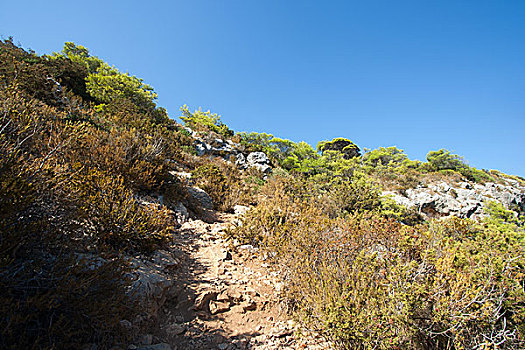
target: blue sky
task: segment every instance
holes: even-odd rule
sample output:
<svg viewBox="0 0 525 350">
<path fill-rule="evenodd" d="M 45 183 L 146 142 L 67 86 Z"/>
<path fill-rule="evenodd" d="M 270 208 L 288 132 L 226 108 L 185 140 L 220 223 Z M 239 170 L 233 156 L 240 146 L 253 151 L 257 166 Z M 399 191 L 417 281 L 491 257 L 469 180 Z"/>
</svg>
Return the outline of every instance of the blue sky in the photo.
<svg viewBox="0 0 525 350">
<path fill-rule="evenodd" d="M 210 0 L 206 1 L 96 1 L 88 2 L 66 1 L 0 1 L 0 34 L 5 38 L 11 36 L 24 47 L 42 54 L 60 51 L 64 42 L 71 41 L 85 46 L 94 54 L 120 69 L 142 78 L 159 93 L 158 105 L 165 107 L 173 118 L 180 116 L 179 107 L 185 103 L 192 109 L 200 107 L 221 114 L 224 122 L 234 130 L 266 132 L 295 141 L 305 141 L 315 146 L 318 141 L 345 136 L 363 148 L 395 145 L 405 150 L 410 158 L 424 160 L 428 151 L 446 148 L 462 156 L 473 166 L 525 176 L 525 0 L 357 1 Z"/>
</svg>

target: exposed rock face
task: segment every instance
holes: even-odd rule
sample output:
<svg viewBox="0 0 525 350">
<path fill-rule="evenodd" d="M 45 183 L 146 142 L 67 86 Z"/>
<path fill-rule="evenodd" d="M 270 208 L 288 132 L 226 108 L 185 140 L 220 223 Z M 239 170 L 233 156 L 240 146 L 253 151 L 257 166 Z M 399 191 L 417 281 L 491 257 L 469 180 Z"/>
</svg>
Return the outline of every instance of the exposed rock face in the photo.
<svg viewBox="0 0 525 350">
<path fill-rule="evenodd" d="M 442 182 L 435 184 L 431 184 L 426 187 L 420 187 L 405 190 L 403 194 L 388 191 L 383 193 L 383 195 L 390 195 L 399 204 L 417 209 L 421 213 L 425 214 L 429 217 L 442 217 L 452 215 L 463 218 L 479 218 L 483 216 L 485 203 L 491 201 L 495 201 L 499 202 L 509 209 L 525 212 L 525 187 L 519 185 L 518 181 L 508 180 L 506 185 L 492 183 L 478 184 L 472 184 L 468 182 L 461 182 L 455 186 Z"/>
<path fill-rule="evenodd" d="M 230 140 L 224 140 L 218 137 L 214 137 L 213 135 L 218 135 L 213 133 L 204 136 L 188 128 L 184 128 L 189 132 L 190 132 L 195 140 L 195 145 L 198 156 L 207 156 L 212 158 L 216 157 L 220 157 L 227 161 L 231 161 L 235 160 L 235 164 L 242 169 L 256 168 L 265 174 L 271 173 L 272 171 L 270 160 L 264 152 L 250 152 L 247 156 L 242 153 L 242 146 Z"/>
<path fill-rule="evenodd" d="M 229 140 L 225 141 L 219 138 L 215 138 L 208 142 L 202 139 L 196 139 L 196 149 L 199 156 L 209 155 L 222 157 L 227 160 L 238 153 L 238 146 L 233 142 Z"/>
<path fill-rule="evenodd" d="M 264 174 L 268 174 L 272 172 L 272 169 L 270 161 L 266 154 L 263 152 L 252 152 L 246 157 L 241 153 L 238 154 L 236 158 L 236 164 L 243 169 L 251 168 L 255 168 L 259 170 Z"/>
<path fill-rule="evenodd" d="M 147 317 L 155 317 L 160 309 L 168 299 L 176 294 L 174 285 L 174 281 L 171 277 L 170 271 L 178 267 L 179 261 L 173 257 L 171 253 L 159 249 L 151 259 L 135 258 L 131 260 L 131 265 L 134 269 L 131 273 L 132 282 L 130 290 L 132 297 L 136 299 Z"/>
<path fill-rule="evenodd" d="M 240 145 L 235 143 L 230 140 L 223 140 L 219 135 L 215 133 L 211 133 L 208 135 L 203 135 L 195 131 L 190 128 L 186 127 L 185 129 L 190 133 L 195 140 L 194 142 L 198 156 L 202 156 L 221 157 L 227 160 L 239 153 Z"/>
</svg>

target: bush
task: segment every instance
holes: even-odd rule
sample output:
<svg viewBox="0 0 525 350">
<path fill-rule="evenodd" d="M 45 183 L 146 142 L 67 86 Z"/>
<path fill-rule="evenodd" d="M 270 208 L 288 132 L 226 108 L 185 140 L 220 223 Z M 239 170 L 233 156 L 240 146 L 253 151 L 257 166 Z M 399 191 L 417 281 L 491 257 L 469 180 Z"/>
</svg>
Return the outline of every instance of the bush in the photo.
<svg viewBox="0 0 525 350">
<path fill-rule="evenodd" d="M 129 285 L 126 275 L 129 269 L 120 252 L 148 252 L 167 241 L 172 229 L 172 219 L 168 210 L 160 205 L 138 203 L 138 193 L 157 191 L 166 196 L 176 197 L 184 191 L 168 172 L 179 151 L 178 141 L 183 140 L 162 109 L 145 109 L 127 96 L 111 100 L 105 108 L 94 110 L 83 80 L 100 62 L 91 58 L 79 47 L 70 47 L 78 57 L 41 57 L 17 47 L 9 40 L 0 43 L 0 202 L 0 289 L 0 348 L 36 349 L 79 348 L 89 342 L 97 343 L 101 348 L 126 347 L 125 331 L 118 325 L 121 319 L 131 320 L 138 311 L 126 295 Z M 123 107 L 118 115 L 117 106 Z"/>
<path fill-rule="evenodd" d="M 180 118 L 185 124 L 187 126 L 194 130 L 201 131 L 210 132 L 214 132 L 221 135 L 226 138 L 231 138 L 235 133 L 230 129 L 221 121 L 221 117 L 218 115 L 209 111 L 203 112 L 200 108 L 193 113 L 191 113 L 186 105 L 185 105 L 180 109 L 183 115 Z"/>
<path fill-rule="evenodd" d="M 253 192 L 260 184 L 251 180 L 252 176 L 248 174 L 242 175 L 236 166 L 216 159 L 214 162 L 206 163 L 198 167 L 192 171 L 192 179 L 197 185 L 211 196 L 217 210 L 226 211 L 231 211 L 236 204 L 248 204 L 253 202 Z"/>
<path fill-rule="evenodd" d="M 246 215 L 244 222 L 232 233 L 243 241 L 259 245 L 270 254 L 276 267 L 281 269 L 287 285 L 288 297 L 293 308 L 303 320 L 335 341 L 341 348 L 470 349 L 486 347 L 516 349 L 523 346 L 525 292 L 522 287 L 525 276 L 523 244 L 518 243 L 515 231 L 487 229 L 467 220 L 451 219 L 413 227 L 404 226 L 395 221 L 364 213 L 338 218 L 329 218 L 322 208 L 310 205 L 303 199 L 289 195 L 293 188 L 293 183 L 275 182 L 266 199 Z"/>
<path fill-rule="evenodd" d="M 323 141 L 319 142 L 317 146 L 317 150 L 323 153 L 327 151 L 336 151 L 342 153 L 345 159 L 348 159 L 360 156 L 360 148 L 351 141 L 347 139 L 343 138 L 336 138 L 330 141 Z"/>
</svg>

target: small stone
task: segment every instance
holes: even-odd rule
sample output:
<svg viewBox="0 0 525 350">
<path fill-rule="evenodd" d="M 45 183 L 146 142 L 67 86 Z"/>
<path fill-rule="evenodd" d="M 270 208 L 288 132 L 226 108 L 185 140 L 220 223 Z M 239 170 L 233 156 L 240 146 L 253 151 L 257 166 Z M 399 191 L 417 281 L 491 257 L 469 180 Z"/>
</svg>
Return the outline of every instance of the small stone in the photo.
<svg viewBox="0 0 525 350">
<path fill-rule="evenodd" d="M 245 312 L 247 311 L 251 311 L 256 310 L 257 305 L 256 304 L 254 301 L 250 300 L 245 302 L 242 304 L 242 307 Z"/>
<path fill-rule="evenodd" d="M 255 247 L 254 249 L 253 245 L 249 244 L 245 244 L 245 245 L 238 246 L 237 249 L 243 251 L 247 251 L 251 252 L 255 251 Z"/>
<path fill-rule="evenodd" d="M 259 293 L 254 289 L 250 287 L 246 287 L 245 293 L 250 296 L 252 297 L 256 297 L 259 296 Z"/>
<path fill-rule="evenodd" d="M 183 326 L 179 324 L 173 324 L 168 327 L 168 334 L 173 335 L 178 335 L 182 334 L 186 331 L 186 327 Z"/>
<path fill-rule="evenodd" d="M 228 261 L 233 259 L 232 255 L 230 251 L 226 251 L 221 254 L 220 261 Z"/>
<path fill-rule="evenodd" d="M 218 295 L 216 298 L 217 301 L 222 302 L 228 302 L 230 301 L 230 297 L 227 292 L 228 291 L 224 291 L 219 294 Z"/>
<path fill-rule="evenodd" d="M 228 348 L 228 344 L 224 343 L 222 343 L 218 345 L 218 349 L 222 350 L 226 350 Z"/>
<path fill-rule="evenodd" d="M 230 310 L 230 303 L 228 302 L 223 302 L 215 301 L 211 300 L 209 305 L 210 309 L 210 313 L 213 315 L 220 313 L 226 312 Z"/>
<path fill-rule="evenodd" d="M 132 323 L 129 321 L 124 319 L 119 322 L 122 327 L 128 330 L 130 330 L 132 327 Z"/>
<path fill-rule="evenodd" d="M 218 294 L 218 292 L 214 290 L 208 290 L 200 294 L 195 303 L 193 307 L 194 310 L 202 310 L 208 304 L 210 300 L 215 299 Z"/>
<path fill-rule="evenodd" d="M 272 334 L 273 337 L 278 338 L 282 338 L 293 334 L 293 331 L 289 329 L 285 328 L 281 328 L 283 329 L 274 329 L 271 334 Z"/>
</svg>

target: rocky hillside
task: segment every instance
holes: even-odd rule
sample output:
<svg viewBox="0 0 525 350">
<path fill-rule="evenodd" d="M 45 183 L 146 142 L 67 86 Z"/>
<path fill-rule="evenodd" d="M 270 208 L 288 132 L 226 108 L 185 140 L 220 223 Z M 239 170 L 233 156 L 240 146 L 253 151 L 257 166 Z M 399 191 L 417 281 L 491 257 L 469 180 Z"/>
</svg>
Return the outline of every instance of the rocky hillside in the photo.
<svg viewBox="0 0 525 350">
<path fill-rule="evenodd" d="M 263 133 L 237 133 L 224 124 L 217 114 L 181 107 L 181 125 L 157 105 L 154 90 L 139 78 L 123 73 L 71 42 L 60 52 L 38 57 L 6 40 L 0 43 L 0 281 L 0 347 L 7 349 L 319 349 L 331 348 L 434 349 L 488 348 L 517 349 L 525 347 L 525 237 L 523 217 L 525 210 L 525 179 L 496 171 L 475 169 L 447 150 L 430 151 L 425 162 L 412 160 L 398 147 L 382 147 L 364 152 L 348 138 L 321 141 L 316 148 Z"/>
</svg>

